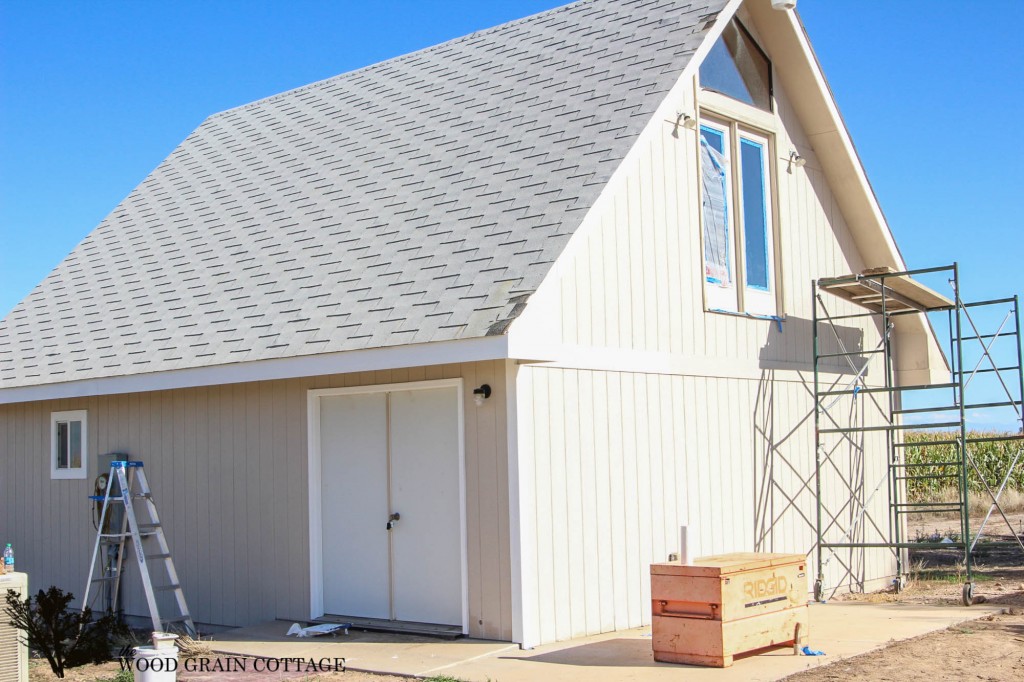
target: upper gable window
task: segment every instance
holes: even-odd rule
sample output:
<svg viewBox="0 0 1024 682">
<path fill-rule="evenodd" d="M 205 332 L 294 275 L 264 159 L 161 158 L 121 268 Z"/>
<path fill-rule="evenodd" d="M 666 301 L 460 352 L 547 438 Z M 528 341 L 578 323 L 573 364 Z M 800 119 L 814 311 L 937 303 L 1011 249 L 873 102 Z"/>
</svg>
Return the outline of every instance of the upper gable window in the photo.
<svg viewBox="0 0 1024 682">
<path fill-rule="evenodd" d="M 716 42 L 700 67 L 699 75 L 701 87 L 718 92 L 765 111 L 772 111 L 772 95 L 771 64 L 767 57 L 744 26 L 735 18 L 726 27 L 722 35 Z"/>
</svg>

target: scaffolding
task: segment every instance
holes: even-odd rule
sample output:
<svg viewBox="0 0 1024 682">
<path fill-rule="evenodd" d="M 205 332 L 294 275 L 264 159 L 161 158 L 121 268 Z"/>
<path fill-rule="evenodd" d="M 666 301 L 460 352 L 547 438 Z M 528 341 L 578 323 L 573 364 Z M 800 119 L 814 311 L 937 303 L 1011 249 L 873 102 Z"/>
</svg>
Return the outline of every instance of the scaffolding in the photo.
<svg viewBox="0 0 1024 682">
<path fill-rule="evenodd" d="M 969 303 L 962 300 L 957 263 L 947 266 L 898 272 L 885 268 L 869 270 L 862 274 L 820 279 L 812 283 L 813 317 L 816 530 L 817 569 L 814 598 L 823 600 L 827 588 L 824 568 L 835 558 L 852 574 L 852 568 L 838 557 L 841 550 L 880 548 L 893 552 L 897 569 L 896 590 L 906 587 L 909 550 L 942 549 L 956 551 L 961 557 L 965 580 L 961 594 L 966 606 L 974 601 L 974 555 L 990 521 L 997 515 L 1006 523 L 1013 541 L 986 541 L 986 545 L 1017 545 L 1024 553 L 1024 545 L 1001 507 L 1001 496 L 1024 463 L 1024 381 L 1018 296 Z M 949 333 L 949 382 L 908 385 L 895 381 L 894 330 L 901 317 L 923 316 L 924 329 L 935 334 L 929 315 L 944 314 Z M 951 513 L 959 526 L 958 537 L 933 538 L 906 537 L 908 514 Z M 884 472 L 874 489 L 850 483 L 850 453 L 866 463 L 871 439 L 877 448 L 884 438 L 886 457 Z M 983 434 L 967 430 L 968 416 L 979 410 L 1012 410 L 1018 426 L 1017 433 Z M 993 476 L 992 471 L 981 472 L 973 451 L 979 443 L 1010 440 L 1016 443 L 1016 455 Z M 948 502 L 910 498 L 907 485 L 914 481 L 926 481 L 954 489 L 958 498 Z M 864 348 L 842 322 L 876 322 L 880 339 L 875 348 Z M 953 454 L 949 461 L 907 461 L 908 448 L 942 448 Z M 977 532 L 972 531 L 969 515 L 971 495 L 982 494 L 989 509 Z M 841 481 L 849 498 L 838 511 L 829 508 L 824 495 L 836 505 L 833 490 L 823 491 L 823 484 Z M 922 276 L 947 278 L 952 292 L 949 298 L 913 279 Z M 927 444 L 905 442 L 906 430 L 942 430 Z M 986 391 L 998 398 L 973 403 L 979 377 L 986 377 Z M 859 312 L 834 315 L 828 307 L 839 298 Z M 871 505 L 883 490 L 888 494 L 887 502 Z M 880 375 L 868 372 L 872 365 L 882 367 Z M 870 423 L 865 410 L 870 410 L 874 421 Z M 987 329 L 1001 319 L 993 332 Z"/>
</svg>

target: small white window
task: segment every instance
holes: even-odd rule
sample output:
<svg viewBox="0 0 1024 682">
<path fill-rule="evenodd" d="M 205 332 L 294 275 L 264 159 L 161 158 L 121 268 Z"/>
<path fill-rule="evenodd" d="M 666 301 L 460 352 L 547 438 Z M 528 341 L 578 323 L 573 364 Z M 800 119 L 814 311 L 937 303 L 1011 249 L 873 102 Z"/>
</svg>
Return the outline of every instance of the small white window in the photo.
<svg viewBox="0 0 1024 682">
<path fill-rule="evenodd" d="M 51 413 L 50 428 L 51 445 L 50 460 L 52 479 L 85 479 L 87 475 L 87 412 L 83 410 Z"/>
</svg>

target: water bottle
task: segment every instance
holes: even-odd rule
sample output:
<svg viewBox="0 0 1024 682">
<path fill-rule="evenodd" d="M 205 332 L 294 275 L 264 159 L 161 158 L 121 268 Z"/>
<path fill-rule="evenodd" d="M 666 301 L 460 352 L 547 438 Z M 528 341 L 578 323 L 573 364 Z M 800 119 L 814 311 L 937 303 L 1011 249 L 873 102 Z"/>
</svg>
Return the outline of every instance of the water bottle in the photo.
<svg viewBox="0 0 1024 682">
<path fill-rule="evenodd" d="M 10 573 L 14 572 L 14 555 L 11 543 L 7 543 L 3 553 L 4 573 Z"/>
</svg>

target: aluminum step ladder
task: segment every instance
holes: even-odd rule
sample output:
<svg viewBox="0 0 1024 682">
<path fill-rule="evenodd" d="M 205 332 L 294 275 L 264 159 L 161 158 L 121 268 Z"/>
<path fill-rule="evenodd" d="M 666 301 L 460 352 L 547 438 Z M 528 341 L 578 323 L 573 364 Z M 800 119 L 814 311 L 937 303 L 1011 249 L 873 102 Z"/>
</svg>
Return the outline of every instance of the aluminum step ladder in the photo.
<svg viewBox="0 0 1024 682">
<path fill-rule="evenodd" d="M 111 596 L 109 603 L 111 610 L 117 611 L 124 556 L 125 545 L 130 541 L 134 551 L 153 626 L 154 631 L 181 632 L 195 638 L 197 633 L 182 590 L 152 494 L 145 475 L 142 461 L 113 461 L 103 496 L 90 496 L 94 502 L 103 502 L 90 569 L 83 600 L 83 609 L 90 604 L 90 594 L 99 593 L 98 586 L 107 585 Z M 177 613 L 169 617 L 161 617 L 157 599 L 157 592 L 172 592 Z M 123 505 L 119 532 L 114 532 L 108 527 L 114 505 Z M 166 582 L 154 587 L 150 565 L 159 573 L 161 568 Z M 101 556 L 103 546 L 116 548 L 116 554 Z"/>
</svg>

